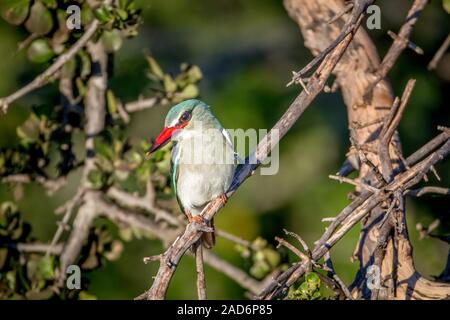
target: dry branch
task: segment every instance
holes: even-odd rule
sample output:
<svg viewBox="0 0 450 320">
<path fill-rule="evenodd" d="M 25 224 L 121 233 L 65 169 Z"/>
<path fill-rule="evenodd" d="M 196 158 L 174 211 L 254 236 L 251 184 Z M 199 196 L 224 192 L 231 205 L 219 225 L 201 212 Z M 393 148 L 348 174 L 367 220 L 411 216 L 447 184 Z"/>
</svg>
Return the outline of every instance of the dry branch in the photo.
<svg viewBox="0 0 450 320">
<path fill-rule="evenodd" d="M 347 107 L 352 145 L 357 152 L 351 152 L 339 174 L 344 176 L 355 170 L 359 170 L 359 182 L 376 187 L 380 192 L 373 193 L 364 190 L 363 185 L 357 186 L 355 199 L 332 222 L 316 245 L 312 255 L 313 261 L 316 261 L 357 222 L 364 218 L 363 227 L 357 253 L 361 267 L 353 286 L 353 294 L 358 297 L 386 298 L 425 297 L 437 296 L 446 297 L 450 289 L 448 285 L 426 281 L 416 272 L 412 263 L 411 250 L 403 250 L 398 271 L 393 265 L 393 241 L 406 247 L 410 245 L 407 237 L 402 192 L 418 183 L 441 157 L 447 154 L 450 146 L 449 135 L 441 134 L 405 160 L 401 153 L 398 135 L 395 131 L 401 114 L 396 110 L 390 111 L 390 107 L 399 108 L 399 103 L 395 104 L 389 83 L 384 77 L 401 52 L 409 43 L 408 38 L 421 10 L 425 7 L 426 1 L 415 1 L 406 21 L 381 67 L 376 50 L 366 33 L 362 29 L 357 32 L 351 44 L 335 69 L 336 80 L 339 84 Z M 327 1 L 285 0 L 285 5 L 290 15 L 299 25 L 305 40 L 305 44 L 315 55 L 323 50 L 338 37 L 341 30 L 325 25 L 330 18 L 340 14 L 344 9 L 342 1 Z M 365 291 L 365 270 L 374 260 L 382 269 L 382 279 L 395 279 L 398 285 L 401 278 L 413 274 L 420 286 L 412 287 L 410 282 L 399 286 L 400 290 L 387 292 L 385 296 Z M 262 291 L 260 298 L 275 298 L 284 291 L 304 274 L 306 267 L 302 264 L 290 268 L 279 276 Z M 386 126 L 388 149 L 387 156 L 381 157 L 374 145 L 380 137 L 382 126 Z M 412 87 L 411 81 L 405 92 L 405 103 Z M 392 238 L 394 224 L 401 234 Z M 384 168 L 392 166 L 393 176 L 387 170 L 383 170 L 381 162 L 390 162 L 382 164 Z M 381 71 L 383 75 L 378 80 L 373 70 Z M 371 99 L 362 99 L 368 91 L 371 95 Z M 384 171 L 388 173 L 386 180 L 380 173 Z M 391 210 L 384 206 L 389 202 Z M 344 14 L 343 19 L 348 20 Z M 406 168 L 401 167 L 402 162 Z"/>
<path fill-rule="evenodd" d="M 437 51 L 432 59 L 429 64 L 428 67 L 429 70 L 434 70 L 437 66 L 442 57 L 450 46 L 450 32 L 440 47 Z"/>
<path fill-rule="evenodd" d="M 10 104 L 16 100 L 24 96 L 34 90 L 41 87 L 46 84 L 52 77 L 57 72 L 64 66 L 64 64 L 74 57 L 77 52 L 82 49 L 94 34 L 99 26 L 99 20 L 94 19 L 88 27 L 82 37 L 65 53 L 59 56 L 51 66 L 38 76 L 29 83 L 10 95 L 1 99 L 0 100 L 0 111 L 6 113 Z"/>
<path fill-rule="evenodd" d="M 371 98 L 371 95 L 378 82 L 385 78 L 388 73 L 392 68 L 399 57 L 405 48 L 411 45 L 411 43 L 409 39 L 415 25 L 419 18 L 421 13 L 428 2 L 428 0 L 415 0 L 412 6 L 408 12 L 405 21 L 389 50 L 373 75 L 375 78 L 367 87 L 366 94 L 364 97 L 366 101 Z"/>
<path fill-rule="evenodd" d="M 326 81 L 352 39 L 354 34 L 351 32 L 346 34 L 343 38 L 323 60 L 321 64 L 308 81 L 307 90 L 300 93 L 285 113 L 258 145 L 256 149 L 249 158 L 252 161 L 247 161 L 236 174 L 232 185 L 230 189 L 227 193 L 228 198 L 233 195 L 237 189 L 254 171 L 258 166 L 268 155 L 272 149 L 289 130 L 316 96 L 321 92 L 325 85 Z M 172 245 L 165 253 L 158 272 L 150 289 L 142 295 L 148 299 L 163 299 L 165 295 L 171 279 L 179 262 L 186 251 L 200 238 L 201 234 L 199 227 L 196 223 L 192 223 L 187 226 L 183 235 L 178 239 Z M 223 205 L 222 200 L 218 199 L 208 204 L 203 213 L 203 218 L 207 221 L 211 219 Z M 362 15 L 359 15 L 356 20 L 358 26 L 361 22 Z"/>
<path fill-rule="evenodd" d="M 197 278 L 197 287 L 198 299 L 201 300 L 207 300 L 206 289 L 205 275 L 203 265 L 203 246 L 199 243 L 197 246 L 195 253 L 196 266 Z"/>
<path fill-rule="evenodd" d="M 358 222 L 369 214 L 376 207 L 381 203 L 389 199 L 391 195 L 397 191 L 406 188 L 410 188 L 419 182 L 424 174 L 434 165 L 450 154 L 450 134 L 445 142 L 440 148 L 410 169 L 396 176 L 392 182 L 377 192 L 368 196 L 369 192 L 364 193 L 352 203 L 342 210 L 327 230 L 317 242 L 312 252 L 312 261 L 317 261 L 321 258 Z M 284 293 L 294 283 L 308 270 L 308 263 L 300 262 L 293 266 L 283 273 L 266 287 L 259 295 L 258 299 L 273 299 Z M 441 284 L 440 287 L 450 292 L 450 285 Z"/>
</svg>

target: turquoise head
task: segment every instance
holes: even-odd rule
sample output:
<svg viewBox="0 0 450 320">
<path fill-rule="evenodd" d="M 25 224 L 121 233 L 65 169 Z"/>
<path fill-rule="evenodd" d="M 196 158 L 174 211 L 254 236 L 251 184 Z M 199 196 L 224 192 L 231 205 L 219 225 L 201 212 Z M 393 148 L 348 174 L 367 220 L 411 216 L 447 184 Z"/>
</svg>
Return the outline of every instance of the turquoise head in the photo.
<svg viewBox="0 0 450 320">
<path fill-rule="evenodd" d="M 165 127 L 158 136 L 147 154 L 151 154 L 169 142 L 173 134 L 177 130 L 184 130 L 193 128 L 196 121 L 200 121 L 205 128 L 217 127 L 221 127 L 218 121 L 212 113 L 209 106 L 205 103 L 196 99 L 188 99 L 172 107 L 167 114 L 165 121 Z"/>
</svg>

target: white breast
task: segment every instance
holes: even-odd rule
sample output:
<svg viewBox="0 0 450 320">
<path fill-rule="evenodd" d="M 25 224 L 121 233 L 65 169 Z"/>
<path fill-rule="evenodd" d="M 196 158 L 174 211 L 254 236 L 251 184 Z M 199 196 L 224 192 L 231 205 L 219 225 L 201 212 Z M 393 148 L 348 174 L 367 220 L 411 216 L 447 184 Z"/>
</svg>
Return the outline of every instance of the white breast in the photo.
<svg viewBox="0 0 450 320">
<path fill-rule="evenodd" d="M 179 140 L 173 152 L 174 162 L 178 163 L 178 169 L 179 171 L 177 183 L 177 195 L 183 207 L 194 215 L 200 214 L 205 205 L 212 200 L 227 191 L 232 181 L 235 169 L 234 156 L 234 151 L 229 143 L 225 143 L 226 139 L 222 134 L 218 135 L 212 135 L 209 133 L 207 137 L 191 133 L 190 135 L 186 134 L 183 139 Z"/>
</svg>

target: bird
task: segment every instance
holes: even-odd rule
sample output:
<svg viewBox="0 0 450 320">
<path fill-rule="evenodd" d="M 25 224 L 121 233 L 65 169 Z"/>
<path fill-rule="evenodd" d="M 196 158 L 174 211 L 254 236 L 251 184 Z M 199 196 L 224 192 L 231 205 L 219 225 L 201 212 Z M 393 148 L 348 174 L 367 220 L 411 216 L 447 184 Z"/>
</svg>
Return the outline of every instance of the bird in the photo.
<svg viewBox="0 0 450 320">
<path fill-rule="evenodd" d="M 150 155 L 170 141 L 173 142 L 171 158 L 171 180 L 172 188 L 181 209 L 187 218 L 189 223 L 195 222 L 203 224 L 211 228 L 213 232 L 203 232 L 200 243 L 207 249 L 211 249 L 215 245 L 214 224 L 213 220 L 205 221 L 202 216 L 202 211 L 210 201 L 219 198 L 224 204 L 227 200 L 226 193 L 231 185 L 239 159 L 233 147 L 232 141 L 228 131 L 224 128 L 206 103 L 196 99 L 189 99 L 174 105 L 166 115 L 164 128 L 155 140 L 146 155 Z"/>
</svg>

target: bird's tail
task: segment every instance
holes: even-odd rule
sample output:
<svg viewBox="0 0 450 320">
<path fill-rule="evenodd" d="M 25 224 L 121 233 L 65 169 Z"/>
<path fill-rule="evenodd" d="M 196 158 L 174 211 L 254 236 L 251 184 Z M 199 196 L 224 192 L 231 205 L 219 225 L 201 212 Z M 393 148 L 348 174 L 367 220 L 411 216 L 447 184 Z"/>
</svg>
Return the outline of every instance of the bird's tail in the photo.
<svg viewBox="0 0 450 320">
<path fill-rule="evenodd" d="M 212 249 L 214 247 L 215 243 L 215 235 L 214 231 L 212 232 L 204 232 L 201 237 L 201 243 L 204 247 L 208 249 Z M 210 222 L 209 221 L 208 227 L 211 227 L 213 230 L 214 228 L 214 221 L 212 218 Z"/>
</svg>

